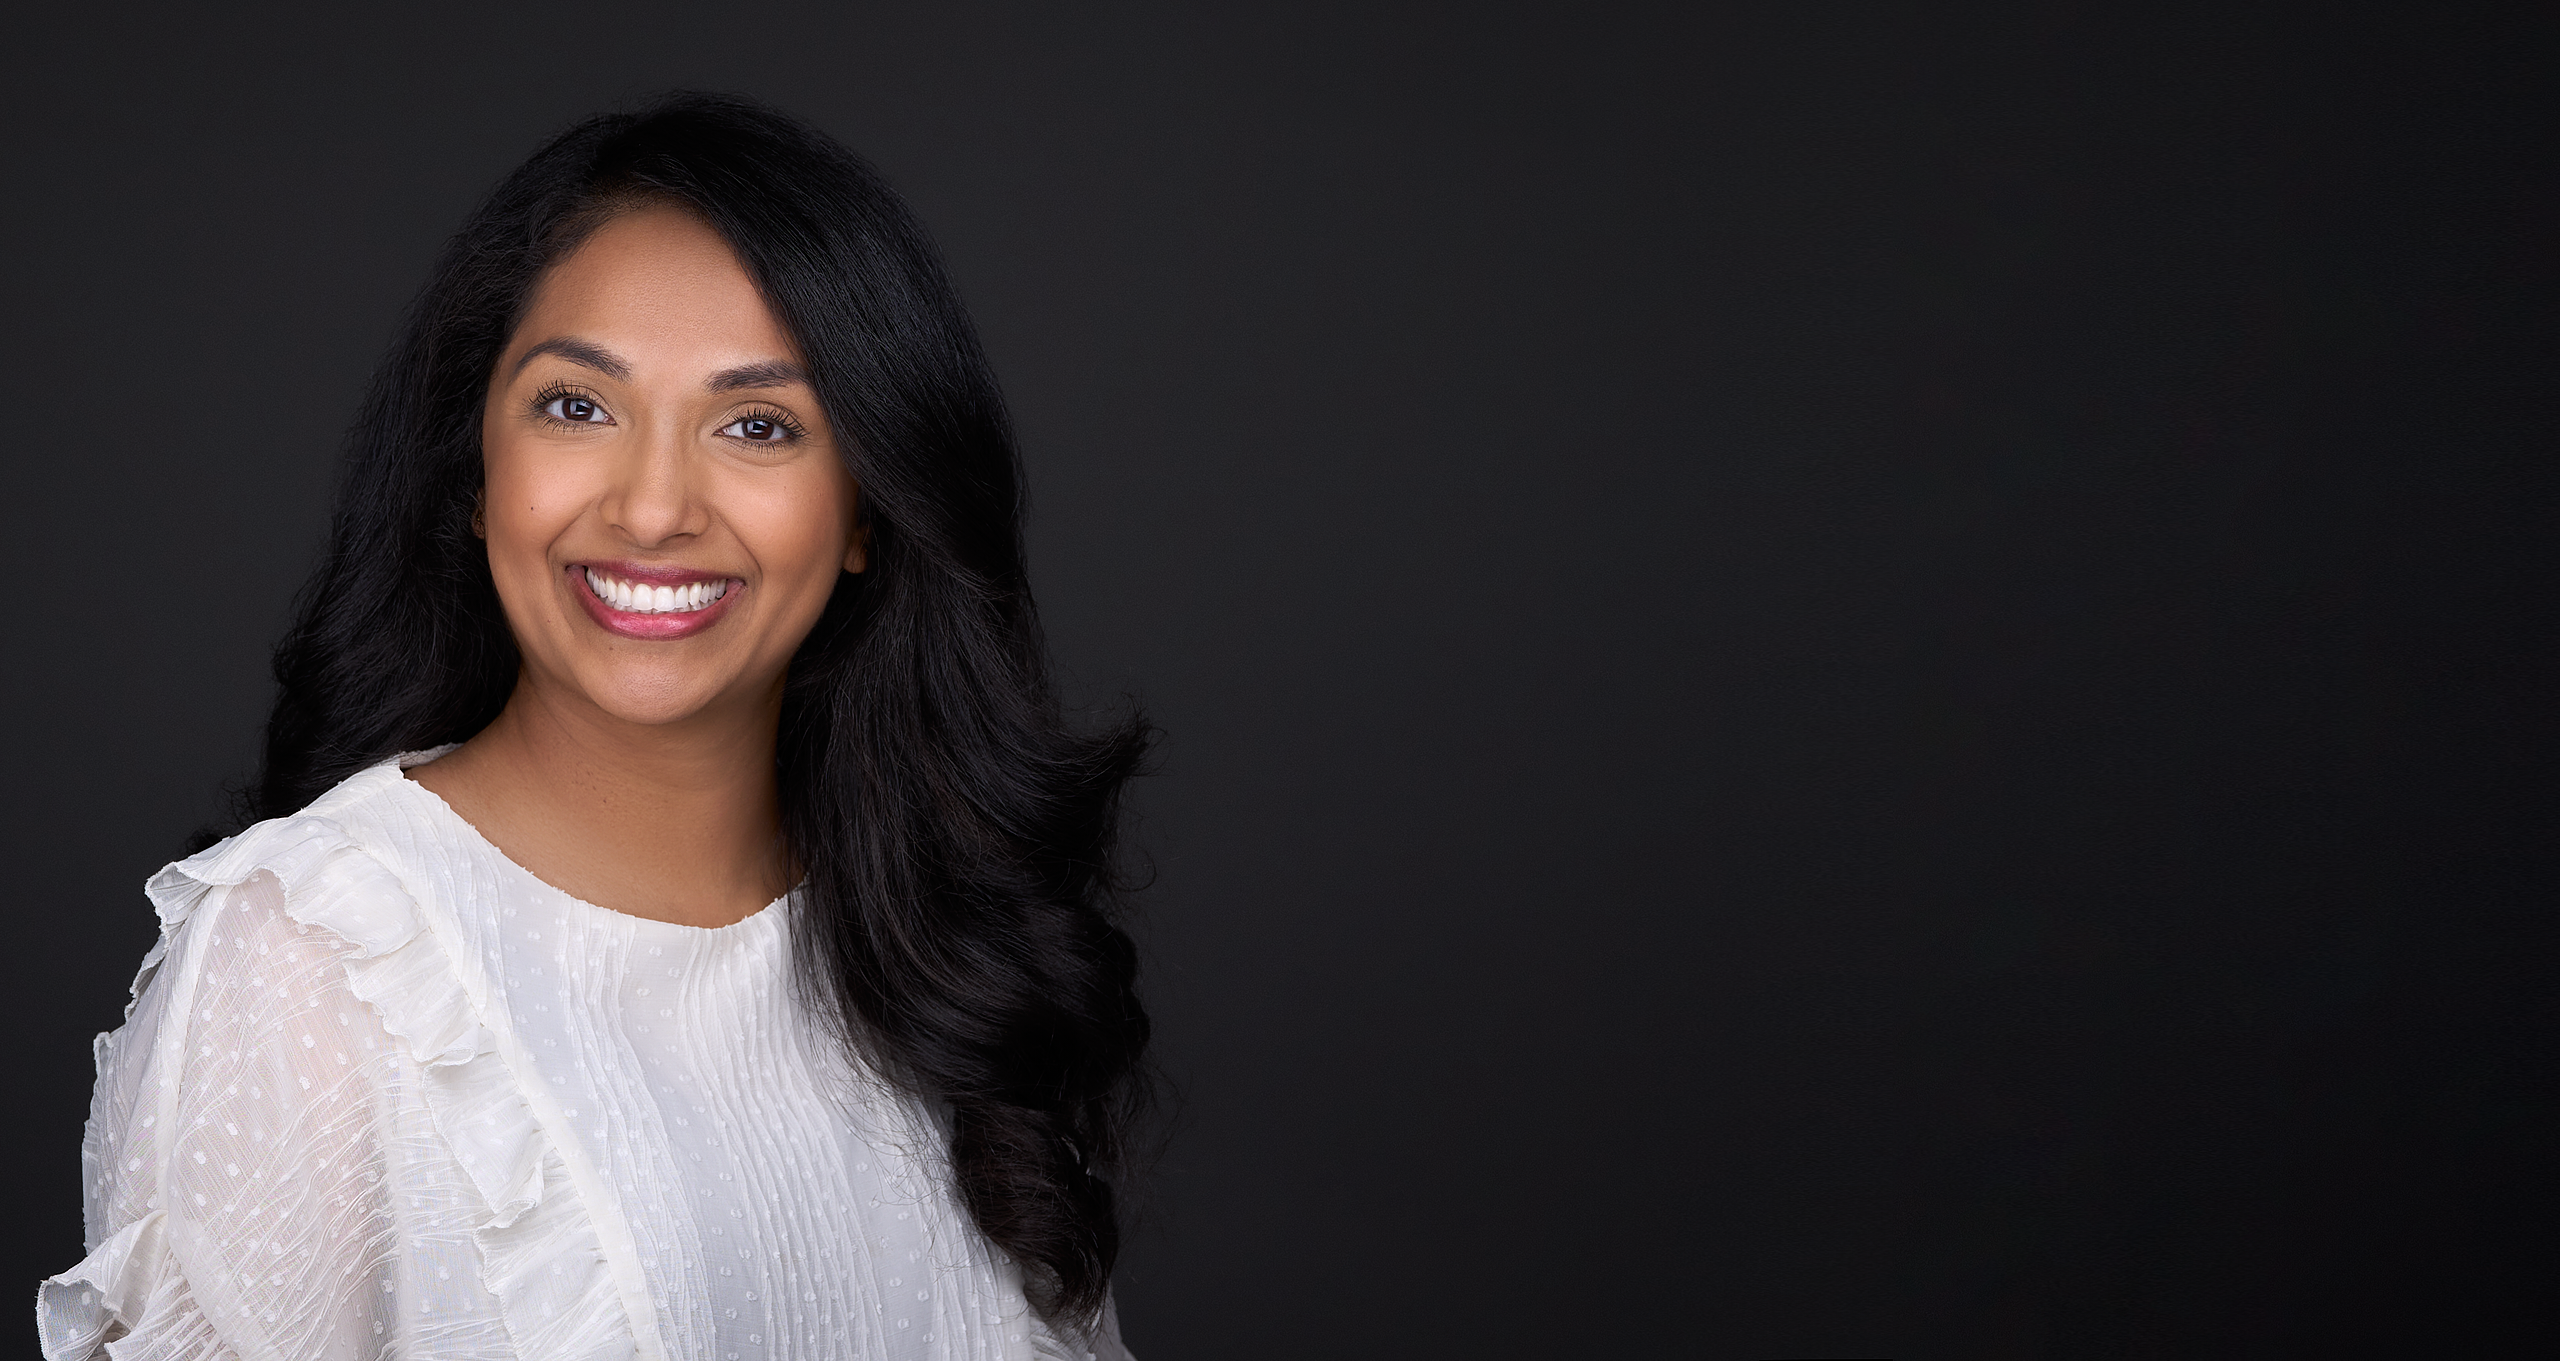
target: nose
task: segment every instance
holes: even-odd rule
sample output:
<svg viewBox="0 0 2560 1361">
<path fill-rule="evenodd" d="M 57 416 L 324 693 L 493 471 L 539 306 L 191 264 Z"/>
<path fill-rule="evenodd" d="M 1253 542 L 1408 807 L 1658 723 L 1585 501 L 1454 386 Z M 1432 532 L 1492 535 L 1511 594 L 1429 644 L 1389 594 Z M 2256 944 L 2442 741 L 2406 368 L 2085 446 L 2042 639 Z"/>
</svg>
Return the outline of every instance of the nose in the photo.
<svg viewBox="0 0 2560 1361">
<path fill-rule="evenodd" d="M 676 428 L 669 422 L 652 422 L 639 439 L 626 441 L 601 509 L 608 524 L 639 549 L 657 549 L 706 529 L 708 516 L 694 483 L 693 460 Z"/>
</svg>

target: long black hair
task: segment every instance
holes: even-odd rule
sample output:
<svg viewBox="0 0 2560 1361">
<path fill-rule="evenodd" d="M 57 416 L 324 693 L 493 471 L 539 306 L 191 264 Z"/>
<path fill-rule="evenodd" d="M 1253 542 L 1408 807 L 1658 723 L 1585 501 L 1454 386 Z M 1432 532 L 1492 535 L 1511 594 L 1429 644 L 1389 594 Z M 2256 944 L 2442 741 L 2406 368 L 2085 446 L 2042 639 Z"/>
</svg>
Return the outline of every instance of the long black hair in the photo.
<svg viewBox="0 0 2560 1361">
<path fill-rule="evenodd" d="M 701 215 L 725 237 L 793 337 L 858 482 L 869 538 L 868 571 L 844 576 L 788 672 L 776 767 L 786 842 L 806 885 L 794 953 L 805 992 L 871 1066 L 947 1112 L 956 1189 L 985 1236 L 1022 1266 L 1035 1307 L 1060 1322 L 1088 1321 L 1106 1292 L 1118 1240 L 1112 1184 L 1140 1093 L 1149 1023 L 1134 990 L 1134 946 L 1110 918 L 1120 791 L 1144 755 L 1148 731 L 1134 714 L 1079 732 L 1057 704 L 1024 565 L 1018 459 L 1005 407 L 969 320 L 921 227 L 870 166 L 813 128 L 739 97 L 679 94 L 573 126 L 504 179 L 448 244 L 374 380 L 351 438 L 325 555 L 273 660 L 279 691 L 265 735 L 264 766 L 241 811 L 253 819 L 291 814 L 347 776 L 397 753 L 470 738 L 500 712 L 520 665 L 472 519 L 483 484 L 479 429 L 487 383 L 539 277 L 607 219 L 642 202 L 675 202 Z"/>
</svg>

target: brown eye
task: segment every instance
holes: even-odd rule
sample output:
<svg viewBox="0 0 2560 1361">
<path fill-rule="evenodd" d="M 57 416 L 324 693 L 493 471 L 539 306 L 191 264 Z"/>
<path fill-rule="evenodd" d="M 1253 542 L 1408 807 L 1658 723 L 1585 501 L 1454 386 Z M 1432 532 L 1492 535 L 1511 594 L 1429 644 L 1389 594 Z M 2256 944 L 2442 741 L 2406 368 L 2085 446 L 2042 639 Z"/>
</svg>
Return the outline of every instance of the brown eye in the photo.
<svg viewBox="0 0 2560 1361">
<path fill-rule="evenodd" d="M 574 395 L 561 395 L 543 404 L 542 411 L 555 419 L 571 423 L 610 423 L 610 419 L 592 399 Z"/>
<path fill-rule="evenodd" d="M 778 420 L 762 417 L 746 417 L 731 423 L 718 433 L 750 442 L 780 442 L 789 438 L 790 433 Z"/>
</svg>

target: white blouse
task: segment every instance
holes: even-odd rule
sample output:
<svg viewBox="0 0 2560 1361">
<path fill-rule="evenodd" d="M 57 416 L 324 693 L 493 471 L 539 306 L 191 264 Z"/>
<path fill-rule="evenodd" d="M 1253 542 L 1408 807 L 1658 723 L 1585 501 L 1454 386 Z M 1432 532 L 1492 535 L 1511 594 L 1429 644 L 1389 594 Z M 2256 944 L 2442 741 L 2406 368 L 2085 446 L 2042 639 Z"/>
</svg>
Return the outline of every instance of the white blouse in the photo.
<svg viewBox="0 0 2560 1361">
<path fill-rule="evenodd" d="M 293 817 L 268 821 L 156 875 L 146 887 L 164 929 L 142 966 L 124 1027 L 96 1040 L 97 1086 L 82 1151 L 88 1257 L 40 1287 L 42 1354 L 53 1361 L 335 1361 L 381 1357 L 500 1361 L 856 1358 L 925 1361 L 1127 1356 L 1108 1308 L 1097 1337 L 1050 1329 L 1027 1306 L 1018 1268 L 990 1247 L 952 1191 L 942 1124 L 847 1055 L 793 993 L 788 930 L 795 894 L 732 926 L 707 930 L 637 918 L 572 899 L 516 865 L 401 769 L 427 752 L 362 771 Z"/>
</svg>

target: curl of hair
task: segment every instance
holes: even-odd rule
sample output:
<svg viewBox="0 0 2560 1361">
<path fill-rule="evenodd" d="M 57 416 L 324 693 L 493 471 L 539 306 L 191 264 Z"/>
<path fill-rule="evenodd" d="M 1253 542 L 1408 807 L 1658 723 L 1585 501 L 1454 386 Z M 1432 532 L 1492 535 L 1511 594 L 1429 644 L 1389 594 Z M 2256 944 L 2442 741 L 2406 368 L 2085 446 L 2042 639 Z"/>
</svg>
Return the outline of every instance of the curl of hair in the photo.
<svg viewBox="0 0 2560 1361">
<path fill-rule="evenodd" d="M 973 328 L 921 227 L 870 166 L 814 129 L 741 98 L 683 93 L 577 124 L 501 182 L 447 245 L 371 386 L 349 443 L 326 551 L 273 658 L 279 690 L 266 731 L 263 769 L 240 810 L 249 819 L 289 815 L 347 776 L 397 753 L 469 738 L 501 711 L 520 669 L 484 550 L 471 525 L 482 489 L 480 417 L 491 375 L 543 272 L 614 214 L 651 201 L 684 205 L 723 234 L 795 340 L 858 483 L 869 540 L 868 570 L 845 577 L 788 670 L 777 769 L 787 845 L 806 881 L 794 956 L 804 994 L 871 1066 L 946 1113 L 956 1190 L 987 1238 L 1021 1265 L 1035 1307 L 1055 1321 L 1088 1325 L 1107 1289 L 1118 1240 L 1113 1187 L 1143 1095 L 1148 1021 L 1136 994 L 1134 946 L 1110 918 L 1120 790 L 1141 762 L 1150 733 L 1134 713 L 1090 733 L 1069 726 L 1055 697 L 1023 559 L 1019 466 L 1008 417 Z"/>
</svg>

